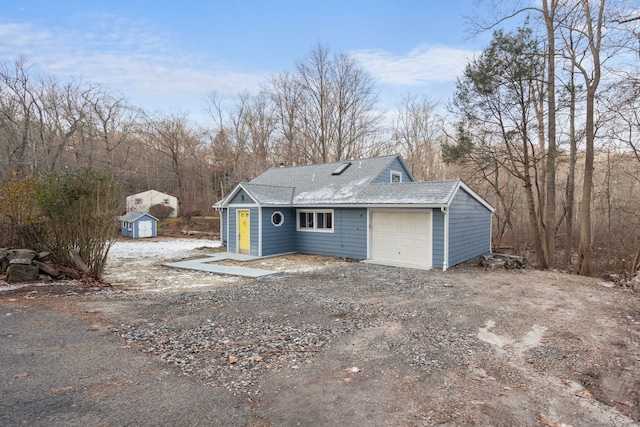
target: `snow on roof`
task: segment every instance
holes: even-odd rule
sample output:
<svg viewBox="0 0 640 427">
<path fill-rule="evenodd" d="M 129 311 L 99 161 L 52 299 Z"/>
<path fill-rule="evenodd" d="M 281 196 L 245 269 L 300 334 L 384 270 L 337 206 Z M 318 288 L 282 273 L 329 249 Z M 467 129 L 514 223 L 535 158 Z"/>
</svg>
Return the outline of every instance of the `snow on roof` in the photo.
<svg viewBox="0 0 640 427">
<path fill-rule="evenodd" d="M 336 203 L 352 203 L 357 196 L 367 185 L 369 181 L 366 177 L 358 180 L 348 182 L 342 185 L 333 184 L 318 188 L 300 192 L 296 191 L 296 193 L 293 200 L 294 204 L 301 204 Z"/>
</svg>

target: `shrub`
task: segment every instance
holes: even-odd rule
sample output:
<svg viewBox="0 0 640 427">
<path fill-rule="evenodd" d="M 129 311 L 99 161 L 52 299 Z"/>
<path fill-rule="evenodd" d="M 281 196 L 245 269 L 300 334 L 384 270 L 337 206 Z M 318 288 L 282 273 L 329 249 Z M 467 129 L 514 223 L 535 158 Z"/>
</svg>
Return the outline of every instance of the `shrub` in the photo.
<svg viewBox="0 0 640 427">
<path fill-rule="evenodd" d="M 110 174 L 88 170 L 83 172 L 58 174 L 54 173 L 42 176 L 38 181 L 35 191 L 37 204 L 47 229 L 46 238 L 47 249 L 61 262 L 76 266 L 98 279 L 102 277 L 109 249 L 117 236 L 113 226 L 119 211 L 120 190 L 117 184 Z"/>
<path fill-rule="evenodd" d="M 36 180 L 31 175 L 21 178 L 14 176 L 0 183 L 0 247 L 12 247 L 38 249 L 39 236 L 41 233 L 35 197 Z"/>
<path fill-rule="evenodd" d="M 156 205 L 151 206 L 148 213 L 153 216 L 160 220 L 166 219 L 167 218 L 173 213 L 174 209 L 174 208 L 160 204 L 156 204 Z"/>
</svg>

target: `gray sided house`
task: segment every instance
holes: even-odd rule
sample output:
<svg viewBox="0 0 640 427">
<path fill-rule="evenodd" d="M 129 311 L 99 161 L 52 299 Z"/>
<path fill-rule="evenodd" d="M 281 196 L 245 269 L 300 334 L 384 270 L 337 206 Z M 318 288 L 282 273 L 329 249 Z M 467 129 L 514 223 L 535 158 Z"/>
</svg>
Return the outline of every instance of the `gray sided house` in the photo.
<svg viewBox="0 0 640 427">
<path fill-rule="evenodd" d="M 265 256 L 290 253 L 321 254 L 392 265 L 426 269 L 439 268 L 443 270 L 491 251 L 491 232 L 493 208 L 460 180 L 416 182 L 400 155 L 306 166 L 272 168 L 249 182 L 240 184 L 225 198 L 216 204 L 221 213 L 221 240 L 228 252 Z"/>
<path fill-rule="evenodd" d="M 151 215 L 143 212 L 137 212 L 133 211 L 119 217 L 121 224 L 121 231 L 123 236 L 138 239 L 136 238 L 157 237 L 157 225 L 158 219 Z"/>
</svg>

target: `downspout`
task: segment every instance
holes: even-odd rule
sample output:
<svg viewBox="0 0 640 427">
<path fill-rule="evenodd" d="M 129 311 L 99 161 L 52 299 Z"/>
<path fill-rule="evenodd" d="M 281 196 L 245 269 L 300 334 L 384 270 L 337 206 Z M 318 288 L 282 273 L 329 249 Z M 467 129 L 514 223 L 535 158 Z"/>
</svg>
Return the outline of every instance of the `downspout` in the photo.
<svg viewBox="0 0 640 427">
<path fill-rule="evenodd" d="M 224 220 L 223 222 L 223 213 L 222 208 L 213 206 L 215 211 L 218 213 L 219 217 L 220 238 L 221 245 L 222 244 L 224 235 L 223 237 L 222 233 Z"/>
<path fill-rule="evenodd" d="M 443 244 L 444 242 L 443 264 L 442 268 L 443 272 L 447 270 L 448 266 L 449 250 L 449 223 L 448 208 L 445 206 L 441 207 L 441 211 L 444 217 L 444 233 Z"/>
<path fill-rule="evenodd" d="M 493 213 L 492 211 L 490 218 L 490 226 L 489 231 L 490 229 L 489 238 L 489 252 L 491 255 L 492 251 L 492 230 L 493 224 L 492 226 L 493 220 Z"/>
</svg>

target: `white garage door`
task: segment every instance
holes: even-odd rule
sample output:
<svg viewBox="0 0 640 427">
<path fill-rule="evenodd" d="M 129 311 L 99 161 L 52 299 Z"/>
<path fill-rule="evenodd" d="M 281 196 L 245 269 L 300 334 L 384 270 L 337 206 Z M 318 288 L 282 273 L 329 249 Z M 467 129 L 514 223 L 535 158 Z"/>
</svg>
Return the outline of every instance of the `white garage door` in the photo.
<svg viewBox="0 0 640 427">
<path fill-rule="evenodd" d="M 375 262 L 403 266 L 426 268 L 432 268 L 432 250 L 431 211 L 373 211 L 371 217 L 371 259 Z"/>
</svg>

